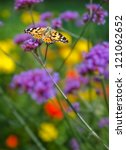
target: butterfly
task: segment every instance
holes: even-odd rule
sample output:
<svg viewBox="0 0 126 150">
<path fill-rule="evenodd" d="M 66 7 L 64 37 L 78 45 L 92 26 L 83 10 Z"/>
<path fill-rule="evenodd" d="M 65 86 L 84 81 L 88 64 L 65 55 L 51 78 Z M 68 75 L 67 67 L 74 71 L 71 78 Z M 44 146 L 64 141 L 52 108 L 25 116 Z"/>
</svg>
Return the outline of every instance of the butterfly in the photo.
<svg viewBox="0 0 126 150">
<path fill-rule="evenodd" d="M 25 33 L 27 33 L 31 35 L 32 35 L 33 38 L 37 39 L 41 40 L 40 39 L 46 43 L 48 44 L 52 44 L 56 42 L 68 43 L 68 42 L 67 38 L 60 33 L 50 27 L 39 27 L 35 28 L 35 27 L 33 28 L 25 29 Z"/>
</svg>

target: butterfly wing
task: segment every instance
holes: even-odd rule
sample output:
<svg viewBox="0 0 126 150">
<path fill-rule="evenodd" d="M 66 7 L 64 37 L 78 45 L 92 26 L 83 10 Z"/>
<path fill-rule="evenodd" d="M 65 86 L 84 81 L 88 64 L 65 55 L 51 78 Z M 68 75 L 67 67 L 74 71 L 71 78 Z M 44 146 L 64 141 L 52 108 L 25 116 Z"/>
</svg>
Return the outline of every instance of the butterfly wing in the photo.
<svg viewBox="0 0 126 150">
<path fill-rule="evenodd" d="M 46 30 L 47 29 L 42 27 L 38 27 L 36 28 L 30 28 L 25 30 L 25 33 L 27 33 L 31 35 L 32 35 L 33 38 L 38 39 L 42 39 L 42 37 L 44 34 Z"/>
<path fill-rule="evenodd" d="M 65 37 L 60 33 L 50 27 L 38 27 L 36 28 L 30 28 L 25 30 L 25 33 L 31 34 L 33 37 L 33 38 L 37 39 L 41 39 L 46 43 L 50 44 L 56 42 L 60 41 L 58 42 L 68 43 L 68 41 L 66 37 Z"/>
<path fill-rule="evenodd" d="M 52 41 L 58 42 L 57 41 L 65 43 L 68 43 L 68 41 L 66 37 L 65 37 L 60 33 L 53 29 L 52 28 L 51 33 L 50 31 Z"/>
</svg>

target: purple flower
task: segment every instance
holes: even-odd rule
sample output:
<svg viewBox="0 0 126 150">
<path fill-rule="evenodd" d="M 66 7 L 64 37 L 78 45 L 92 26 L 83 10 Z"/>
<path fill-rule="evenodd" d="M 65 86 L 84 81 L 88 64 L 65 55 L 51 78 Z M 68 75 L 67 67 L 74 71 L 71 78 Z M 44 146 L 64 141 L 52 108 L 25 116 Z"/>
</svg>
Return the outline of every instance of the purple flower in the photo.
<svg viewBox="0 0 126 150">
<path fill-rule="evenodd" d="M 25 34 L 19 34 L 14 37 L 14 42 L 17 44 L 21 44 L 25 41 L 31 38 L 31 36 L 27 34 L 23 33 Z"/>
<path fill-rule="evenodd" d="M 62 13 L 61 12 L 60 18 L 66 21 L 76 20 L 77 19 L 79 15 L 78 12 L 74 11 L 66 11 Z"/>
<path fill-rule="evenodd" d="M 67 78 L 66 81 L 65 89 L 64 90 L 66 94 L 73 93 L 74 91 L 79 89 L 80 87 L 80 78 L 78 77 L 75 77 L 71 78 Z"/>
<path fill-rule="evenodd" d="M 29 27 L 28 25 L 28 28 L 33 28 L 36 27 L 34 28 L 41 27 L 47 27 L 48 26 L 48 22 L 46 21 L 40 21 L 40 22 L 33 24 L 32 23 Z"/>
<path fill-rule="evenodd" d="M 102 128 L 109 125 L 109 119 L 107 118 L 103 118 L 99 121 L 98 125 L 101 129 Z"/>
<path fill-rule="evenodd" d="M 48 12 L 50 11 L 42 13 L 40 17 L 41 21 L 45 21 L 52 18 L 53 16 L 52 12 Z"/>
<path fill-rule="evenodd" d="M 108 74 L 108 70 L 109 56 L 109 43 L 107 42 L 103 42 L 103 43 L 95 45 L 96 46 L 92 47 L 89 53 L 85 53 L 84 56 L 84 61 L 78 66 L 78 70 L 81 75 L 85 75 L 87 73 L 92 73 L 90 72 L 94 73 L 96 72 L 100 74 L 98 75 L 104 75 L 104 77 L 106 73 L 106 75 Z"/>
<path fill-rule="evenodd" d="M 78 19 L 76 22 L 76 26 L 79 27 L 83 26 L 84 25 L 84 21 L 82 19 Z"/>
<path fill-rule="evenodd" d="M 15 0 L 15 8 L 16 10 L 27 7 L 31 7 L 33 4 L 37 4 L 38 3 L 43 2 L 43 0 Z"/>
<path fill-rule="evenodd" d="M 80 150 L 79 145 L 79 144 L 75 138 L 73 138 L 70 140 L 70 144 L 71 150 Z"/>
<path fill-rule="evenodd" d="M 72 104 L 73 108 L 78 112 L 80 111 L 80 103 L 76 102 L 75 102 L 73 103 Z M 73 111 L 71 107 L 70 106 L 67 110 L 67 112 L 69 112 Z"/>
<path fill-rule="evenodd" d="M 25 50 L 26 51 L 31 51 L 39 47 L 40 46 L 40 42 L 37 42 L 39 41 L 32 39 L 28 39 L 30 40 L 26 40 L 26 41 L 22 43 L 21 48 Z"/>
<path fill-rule="evenodd" d="M 84 23 L 84 24 L 89 21 L 90 17 L 91 16 L 87 13 L 84 13 L 82 17 L 82 19 Z"/>
<path fill-rule="evenodd" d="M 44 69 L 33 69 L 35 70 L 31 70 L 24 72 L 23 72 L 19 74 L 14 76 L 11 82 L 11 88 L 16 89 L 18 89 L 21 93 L 25 92 L 29 94 L 33 99 L 37 101 L 37 103 L 42 103 L 46 102 L 49 98 L 54 97 L 56 93 L 56 91 L 52 82 L 50 78 L 47 74 Z M 55 82 L 58 82 L 59 78 L 59 75 L 57 73 L 53 73 L 53 75 L 52 76 Z M 51 72 L 49 69 L 48 71 L 51 73 Z"/>
<path fill-rule="evenodd" d="M 51 24 L 52 28 L 61 28 L 62 26 L 62 22 L 60 18 L 56 18 L 54 19 L 53 19 L 51 23 L 52 25 Z"/>
<path fill-rule="evenodd" d="M 91 10 L 92 14 L 91 18 L 92 22 L 97 23 L 99 25 L 100 25 L 103 24 L 101 25 L 105 24 L 106 20 L 105 22 L 105 17 L 108 16 L 108 12 L 104 10 L 102 6 L 98 4 L 90 4 L 86 5 L 86 7 L 90 12 Z M 83 20 L 84 18 L 84 16 L 88 14 L 86 12 L 83 16 Z"/>
</svg>

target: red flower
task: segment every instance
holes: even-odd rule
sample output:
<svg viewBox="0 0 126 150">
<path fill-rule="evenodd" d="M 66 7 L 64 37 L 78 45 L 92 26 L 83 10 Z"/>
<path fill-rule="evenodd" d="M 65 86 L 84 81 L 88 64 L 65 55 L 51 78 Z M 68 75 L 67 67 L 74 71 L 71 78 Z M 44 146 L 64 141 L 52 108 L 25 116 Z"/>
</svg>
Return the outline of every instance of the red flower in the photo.
<svg viewBox="0 0 126 150">
<path fill-rule="evenodd" d="M 19 144 L 19 140 L 17 136 L 15 135 L 9 135 L 6 140 L 6 146 L 9 148 L 16 148 Z"/>
<path fill-rule="evenodd" d="M 54 99 L 48 102 L 44 105 L 45 112 L 51 117 L 55 119 L 63 119 L 64 116 L 59 104 L 57 100 L 54 98 Z"/>
</svg>

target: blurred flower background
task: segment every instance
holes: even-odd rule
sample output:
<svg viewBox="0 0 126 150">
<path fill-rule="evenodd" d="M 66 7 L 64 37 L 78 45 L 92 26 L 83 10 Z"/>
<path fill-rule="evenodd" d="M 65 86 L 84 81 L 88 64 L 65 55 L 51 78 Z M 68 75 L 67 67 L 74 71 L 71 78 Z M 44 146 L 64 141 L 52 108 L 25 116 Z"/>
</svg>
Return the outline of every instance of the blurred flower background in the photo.
<svg viewBox="0 0 126 150">
<path fill-rule="evenodd" d="M 61 1 L 55 0 L 10 0 L 6 1 L 2 0 L 0 2 L 0 129 L 0 150 L 8 150 L 12 149 L 17 150 L 72 150 L 106 150 L 109 139 L 109 109 L 109 103 L 108 99 L 109 95 L 109 41 L 108 14 L 109 2 L 104 0 L 74 0 L 74 2 L 70 0 Z M 35 59 L 32 54 L 32 53 L 36 52 L 43 61 L 45 54 L 46 44 L 33 38 L 24 32 L 25 29 L 32 27 L 47 27 L 48 25 L 62 34 L 68 39 L 68 43 L 57 42 L 53 44 L 49 45 L 46 61 L 46 67 L 52 78 L 49 77 L 45 70 Z M 79 114 L 87 123 L 90 127 L 99 137 L 98 139 L 90 129 L 79 120 L 77 114 Z M 59 85 L 65 96 L 68 97 L 69 103 L 68 103 L 56 88 L 54 82 Z"/>
</svg>

